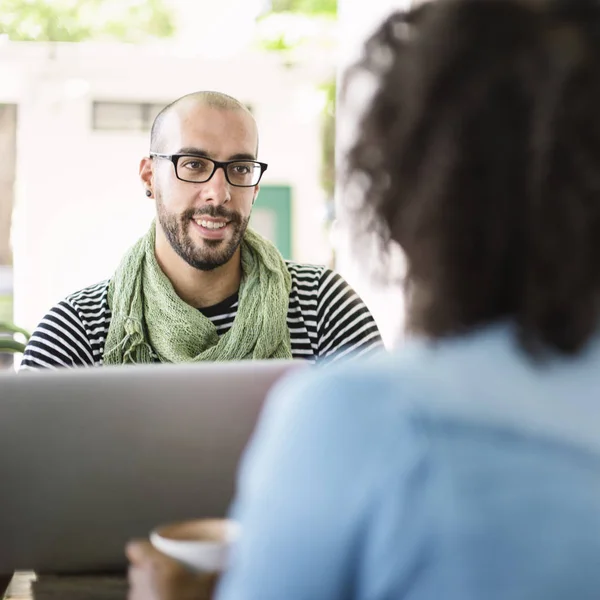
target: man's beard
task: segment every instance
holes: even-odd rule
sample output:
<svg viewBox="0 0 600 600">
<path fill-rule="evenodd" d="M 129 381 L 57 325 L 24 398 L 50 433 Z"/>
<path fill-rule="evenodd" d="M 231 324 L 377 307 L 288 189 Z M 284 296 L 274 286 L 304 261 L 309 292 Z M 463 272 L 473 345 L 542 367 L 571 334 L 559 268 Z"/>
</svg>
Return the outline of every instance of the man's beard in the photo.
<svg viewBox="0 0 600 600">
<path fill-rule="evenodd" d="M 168 212 L 161 201 L 157 198 L 157 212 L 158 220 L 170 244 L 177 254 L 191 266 L 199 270 L 206 271 L 213 270 L 227 263 L 234 255 L 240 245 L 249 222 L 249 218 L 244 219 L 237 213 L 228 211 L 221 206 L 208 205 L 201 209 L 189 209 L 178 216 Z M 203 239 L 203 247 L 198 247 L 190 237 L 189 230 L 191 221 L 201 216 L 208 216 L 214 218 L 222 218 L 228 221 L 227 227 L 232 229 L 232 235 L 230 241 Z"/>
</svg>

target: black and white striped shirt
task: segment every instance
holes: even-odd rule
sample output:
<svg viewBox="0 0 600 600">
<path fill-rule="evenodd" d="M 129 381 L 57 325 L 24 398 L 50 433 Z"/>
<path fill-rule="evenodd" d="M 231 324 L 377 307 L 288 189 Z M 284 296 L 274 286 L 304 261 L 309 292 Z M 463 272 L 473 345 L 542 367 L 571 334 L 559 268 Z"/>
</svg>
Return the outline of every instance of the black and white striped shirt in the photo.
<svg viewBox="0 0 600 600">
<path fill-rule="evenodd" d="M 293 358 L 305 359 L 313 363 L 325 360 L 335 360 L 348 356 L 362 356 L 382 348 L 382 342 L 374 319 L 361 299 L 341 276 L 324 267 L 287 262 L 292 281 L 287 319 L 291 340 Z M 21 369 L 97 366 L 102 365 L 104 347 L 112 314 L 107 300 L 108 280 L 71 295 L 52 308 L 37 327 L 24 353 Z M 236 295 L 202 311 L 215 325 L 220 336 L 230 329 L 237 312 L 238 300 Z"/>
</svg>

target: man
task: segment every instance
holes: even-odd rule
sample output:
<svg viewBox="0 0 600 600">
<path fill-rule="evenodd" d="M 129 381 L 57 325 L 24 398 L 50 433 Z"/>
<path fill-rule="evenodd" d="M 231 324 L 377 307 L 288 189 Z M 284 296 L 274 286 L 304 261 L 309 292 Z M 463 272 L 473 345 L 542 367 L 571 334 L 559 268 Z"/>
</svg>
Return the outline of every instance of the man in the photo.
<svg viewBox="0 0 600 600">
<path fill-rule="evenodd" d="M 127 253 L 111 279 L 72 294 L 49 311 L 32 336 L 22 360 L 22 369 L 92 366 L 131 363 L 240 360 L 245 359 L 300 358 L 313 362 L 366 354 L 382 346 L 377 326 L 363 302 L 340 276 L 323 267 L 286 262 L 272 244 L 247 227 L 266 164 L 257 161 L 258 137 L 256 122 L 246 107 L 235 99 L 217 92 L 197 92 L 180 98 L 161 111 L 151 129 L 151 153 L 140 162 L 140 176 L 147 196 L 156 202 L 156 220 L 146 235 Z"/>
</svg>

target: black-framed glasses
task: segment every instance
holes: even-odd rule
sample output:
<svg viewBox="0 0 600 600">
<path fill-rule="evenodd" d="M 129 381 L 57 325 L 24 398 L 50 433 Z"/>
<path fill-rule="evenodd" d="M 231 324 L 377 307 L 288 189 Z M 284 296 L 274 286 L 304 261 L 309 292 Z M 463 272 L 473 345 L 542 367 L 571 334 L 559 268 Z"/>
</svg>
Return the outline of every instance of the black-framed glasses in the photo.
<svg viewBox="0 0 600 600">
<path fill-rule="evenodd" d="M 170 154 L 150 153 L 150 157 L 170 160 L 173 164 L 177 178 L 184 182 L 197 183 L 203 183 L 210 180 L 218 168 L 222 168 L 230 185 L 238 187 L 252 187 L 257 185 L 268 166 L 268 164 L 252 160 L 234 160 L 222 162 L 211 159 L 204 156 L 189 154 Z"/>
</svg>

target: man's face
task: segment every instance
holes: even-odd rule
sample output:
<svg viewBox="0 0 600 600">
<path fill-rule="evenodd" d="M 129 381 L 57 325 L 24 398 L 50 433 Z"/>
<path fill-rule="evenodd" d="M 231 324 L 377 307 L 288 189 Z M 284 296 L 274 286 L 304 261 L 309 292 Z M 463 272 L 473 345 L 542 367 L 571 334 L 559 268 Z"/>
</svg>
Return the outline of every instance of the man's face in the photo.
<svg viewBox="0 0 600 600">
<path fill-rule="evenodd" d="M 207 271 L 226 264 L 235 254 L 240 245 L 248 224 L 253 203 L 258 191 L 258 186 L 248 188 L 232 186 L 227 180 L 223 169 L 217 169 L 210 180 L 203 183 L 190 183 L 179 180 L 176 176 L 173 163 L 165 159 L 154 158 L 152 162 L 153 178 L 153 190 L 156 202 L 158 222 L 171 246 L 179 256 L 196 269 Z M 165 124 L 165 135 L 159 152 L 166 154 L 188 153 L 201 155 L 219 161 L 256 158 L 257 140 L 256 126 L 252 117 L 243 111 L 222 110 L 196 104 L 172 115 Z M 182 164 L 179 173 L 184 173 Z"/>
</svg>

